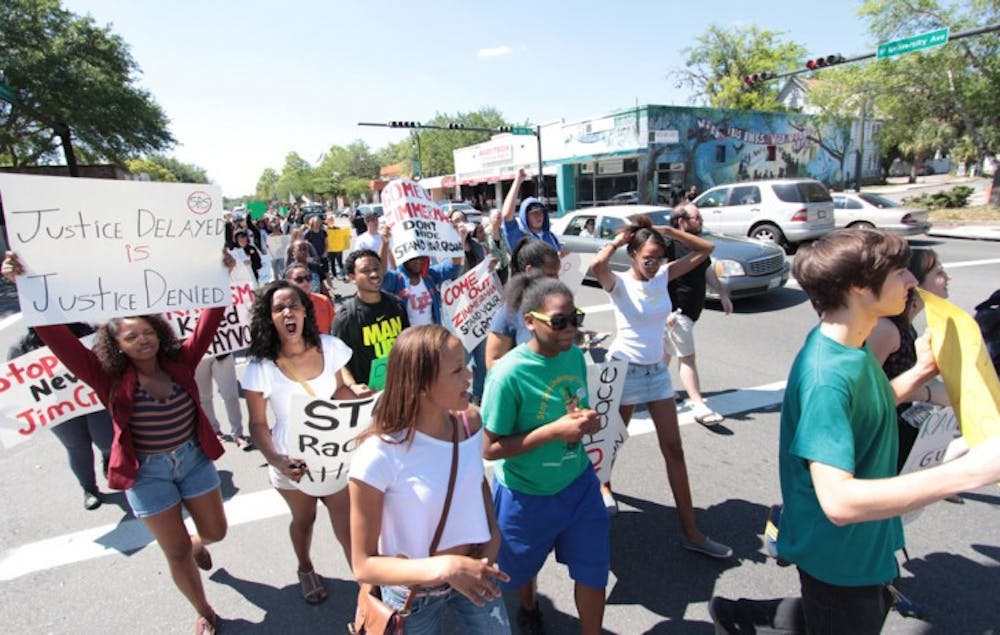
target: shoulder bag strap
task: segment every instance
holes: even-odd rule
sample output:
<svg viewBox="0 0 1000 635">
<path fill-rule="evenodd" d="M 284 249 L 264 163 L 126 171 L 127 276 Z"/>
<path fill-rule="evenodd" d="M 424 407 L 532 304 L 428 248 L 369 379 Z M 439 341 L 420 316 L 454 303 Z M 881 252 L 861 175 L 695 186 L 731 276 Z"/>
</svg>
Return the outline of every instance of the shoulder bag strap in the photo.
<svg viewBox="0 0 1000 635">
<path fill-rule="evenodd" d="M 278 368 L 295 381 L 297 381 L 303 388 L 309 396 L 314 397 L 316 396 L 310 385 L 301 379 L 291 366 L 279 359 L 275 359 L 275 363 Z"/>
</svg>

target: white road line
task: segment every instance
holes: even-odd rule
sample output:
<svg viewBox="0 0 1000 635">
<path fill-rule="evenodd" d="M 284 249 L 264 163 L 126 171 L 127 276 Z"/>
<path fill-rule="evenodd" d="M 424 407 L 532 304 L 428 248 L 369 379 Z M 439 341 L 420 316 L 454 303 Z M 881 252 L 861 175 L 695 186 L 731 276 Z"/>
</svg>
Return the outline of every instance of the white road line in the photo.
<svg viewBox="0 0 1000 635">
<path fill-rule="evenodd" d="M 942 265 L 946 269 L 970 267 L 988 265 L 1000 263 L 1000 258 L 996 258 L 992 259 L 987 259 L 967 261 L 963 261 L 952 263 L 946 263 Z"/>
<path fill-rule="evenodd" d="M 21 320 L 22 314 L 19 312 L 10 315 L 0 320 L 0 332 L 7 328 L 15 324 Z"/>
<path fill-rule="evenodd" d="M 112 555 L 133 552 L 153 543 L 153 539 L 140 520 L 131 519 L 49 538 L 6 550 L 0 556 L 0 581 L 10 581 L 35 572 Z M 225 503 L 226 516 L 230 527 L 288 514 L 287 506 L 276 491 L 269 489 L 246 494 L 239 494 Z M 725 415 L 772 407 L 781 403 L 785 381 L 773 383 L 712 396 L 706 400 L 714 410 Z M 630 436 L 644 435 L 654 431 L 654 427 L 648 415 L 635 416 L 629 426 Z M 693 412 L 685 404 L 681 404 L 678 414 L 680 426 L 695 423 Z M 189 531 L 194 531 L 193 525 L 187 520 Z"/>
</svg>

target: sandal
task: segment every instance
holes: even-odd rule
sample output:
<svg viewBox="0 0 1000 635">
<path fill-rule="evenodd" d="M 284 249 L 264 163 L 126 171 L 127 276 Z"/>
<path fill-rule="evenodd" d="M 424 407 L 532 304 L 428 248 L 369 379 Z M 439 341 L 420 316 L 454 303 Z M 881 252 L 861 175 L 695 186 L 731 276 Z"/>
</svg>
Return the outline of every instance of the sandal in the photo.
<svg viewBox="0 0 1000 635">
<path fill-rule="evenodd" d="M 319 604 L 323 602 L 328 598 L 327 593 L 321 578 L 313 570 L 306 572 L 299 571 L 298 576 L 303 597 L 308 604 Z"/>
<path fill-rule="evenodd" d="M 722 423 L 726 418 L 722 415 L 710 409 L 694 416 L 694 420 L 698 423 L 704 426 L 709 427 Z"/>
<path fill-rule="evenodd" d="M 196 564 L 201 570 L 208 571 L 212 569 L 213 564 L 211 556 L 208 550 L 203 546 L 193 553 L 193 558 Z"/>
<path fill-rule="evenodd" d="M 203 616 L 199 616 L 196 621 L 195 630 L 195 635 L 213 635 L 217 632 L 215 623 L 216 619 L 215 615 L 211 621 Z"/>
</svg>

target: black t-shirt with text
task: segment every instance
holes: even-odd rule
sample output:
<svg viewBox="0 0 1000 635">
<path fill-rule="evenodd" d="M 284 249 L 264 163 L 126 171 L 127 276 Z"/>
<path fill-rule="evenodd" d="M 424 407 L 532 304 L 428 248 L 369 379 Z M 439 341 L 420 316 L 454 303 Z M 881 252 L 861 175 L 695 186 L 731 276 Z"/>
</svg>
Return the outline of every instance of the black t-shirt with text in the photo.
<svg viewBox="0 0 1000 635">
<path fill-rule="evenodd" d="M 347 366 L 357 383 L 369 383 L 372 360 L 386 357 L 399 333 L 409 325 L 405 303 L 395 295 L 382 291 L 379 302 L 372 304 L 366 303 L 355 296 L 346 300 L 337 310 L 331 333 L 346 343 L 353 350 L 353 355 Z"/>
</svg>

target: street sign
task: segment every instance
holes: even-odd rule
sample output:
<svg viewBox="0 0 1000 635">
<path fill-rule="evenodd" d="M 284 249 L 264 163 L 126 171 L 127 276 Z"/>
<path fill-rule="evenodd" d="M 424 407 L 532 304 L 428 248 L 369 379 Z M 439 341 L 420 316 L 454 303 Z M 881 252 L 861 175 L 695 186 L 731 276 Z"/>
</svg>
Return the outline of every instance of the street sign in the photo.
<svg viewBox="0 0 1000 635">
<path fill-rule="evenodd" d="M 14 104 L 16 100 L 16 94 L 13 88 L 5 83 L 0 83 L 0 100 L 5 101 L 9 103 Z"/>
<path fill-rule="evenodd" d="M 949 28 L 944 28 L 878 45 L 876 53 L 877 59 L 883 59 L 921 50 L 937 47 L 946 44 L 949 38 Z"/>
<path fill-rule="evenodd" d="M 679 143 L 680 138 L 678 130 L 656 130 L 652 131 L 653 141 L 655 143 L 674 144 Z"/>
<path fill-rule="evenodd" d="M 535 130 L 530 127 L 511 127 L 511 135 L 535 135 Z"/>
</svg>

